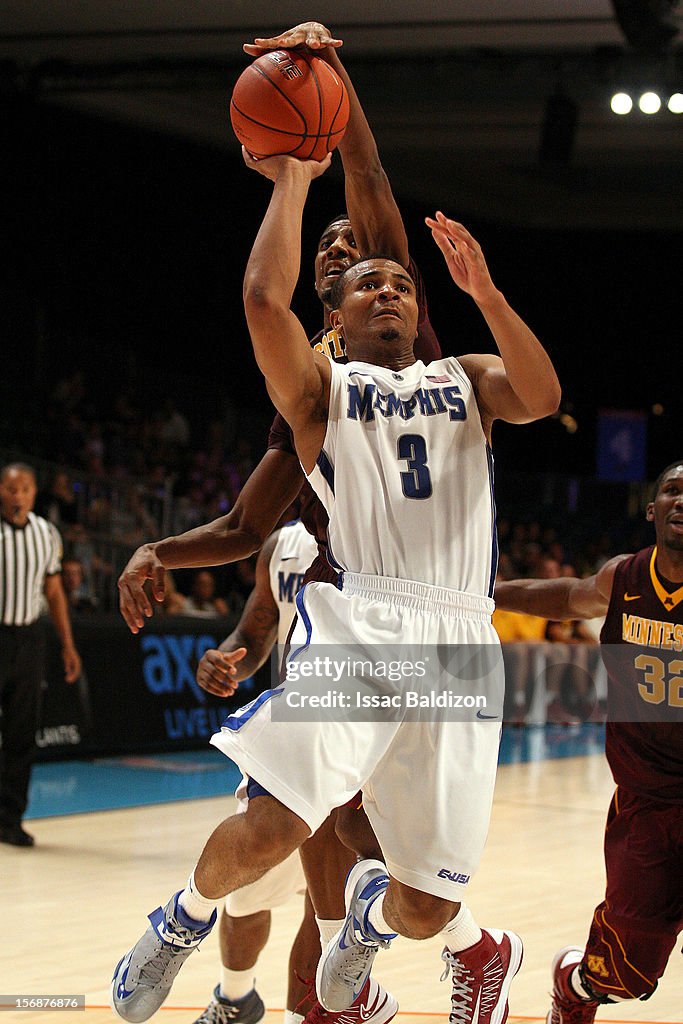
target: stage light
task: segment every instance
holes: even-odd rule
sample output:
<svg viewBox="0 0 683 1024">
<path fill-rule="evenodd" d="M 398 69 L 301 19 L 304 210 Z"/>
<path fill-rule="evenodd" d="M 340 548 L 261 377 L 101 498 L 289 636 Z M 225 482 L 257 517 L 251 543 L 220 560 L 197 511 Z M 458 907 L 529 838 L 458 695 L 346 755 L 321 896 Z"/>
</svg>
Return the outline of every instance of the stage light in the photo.
<svg viewBox="0 0 683 1024">
<path fill-rule="evenodd" d="M 626 92 L 620 92 L 613 95 L 611 99 L 610 104 L 613 113 L 620 115 L 626 115 L 632 110 L 633 104 L 632 98 Z"/>
<path fill-rule="evenodd" d="M 667 105 L 670 112 L 675 114 L 679 114 L 683 113 L 683 93 L 678 92 L 671 95 Z"/>
<path fill-rule="evenodd" d="M 649 115 L 657 113 L 661 107 L 661 100 L 658 94 L 651 91 L 647 91 L 641 95 L 638 101 L 638 106 L 642 113 Z"/>
</svg>

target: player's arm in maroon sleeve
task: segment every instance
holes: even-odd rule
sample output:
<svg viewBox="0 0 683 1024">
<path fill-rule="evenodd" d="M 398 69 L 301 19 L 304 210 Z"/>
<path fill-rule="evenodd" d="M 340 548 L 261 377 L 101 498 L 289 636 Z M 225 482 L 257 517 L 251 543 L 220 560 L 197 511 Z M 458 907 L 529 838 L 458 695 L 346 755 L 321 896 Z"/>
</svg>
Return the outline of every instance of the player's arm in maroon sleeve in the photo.
<svg viewBox="0 0 683 1024">
<path fill-rule="evenodd" d="M 265 454 L 244 485 L 232 509 L 224 516 L 180 535 L 143 545 L 136 550 L 121 573 L 118 582 L 120 611 L 131 631 L 136 634 L 153 613 L 152 605 L 144 589 L 147 580 L 152 580 L 152 593 L 155 600 L 162 601 L 164 597 L 164 578 L 166 569 L 185 568 L 223 564 L 247 557 L 260 548 L 287 508 L 297 497 L 304 479 L 297 456 L 284 448 L 272 445 Z"/>
<path fill-rule="evenodd" d="M 397 205 L 387 176 L 381 163 L 375 140 L 352 82 L 337 53 L 342 41 L 333 37 L 325 26 L 317 22 L 305 22 L 271 38 L 259 38 L 244 47 L 244 51 L 255 57 L 271 49 L 305 47 L 327 62 L 344 82 L 348 93 L 350 108 L 349 119 L 345 133 L 338 147 L 344 168 L 347 211 L 360 253 L 381 252 L 393 258 L 407 269 L 409 261 L 408 242 L 402 217 Z"/>
<path fill-rule="evenodd" d="M 583 579 L 567 577 L 547 580 L 535 579 L 523 579 L 497 582 L 494 595 L 496 606 L 502 609 L 530 614 L 556 621 L 597 618 L 607 613 L 616 568 L 628 555 L 619 555 L 610 560 L 594 575 Z"/>
<path fill-rule="evenodd" d="M 416 286 L 416 295 L 418 307 L 418 332 L 414 347 L 415 357 L 427 364 L 442 357 L 441 347 L 430 321 L 425 286 L 422 276 L 414 260 L 411 258 L 407 268 Z"/>
</svg>

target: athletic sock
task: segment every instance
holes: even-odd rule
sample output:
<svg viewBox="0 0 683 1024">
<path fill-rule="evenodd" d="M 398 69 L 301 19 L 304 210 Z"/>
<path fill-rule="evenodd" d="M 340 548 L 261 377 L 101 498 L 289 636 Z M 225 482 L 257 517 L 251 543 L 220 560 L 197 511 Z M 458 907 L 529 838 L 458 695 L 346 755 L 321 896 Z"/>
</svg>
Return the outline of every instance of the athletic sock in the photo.
<svg viewBox="0 0 683 1024">
<path fill-rule="evenodd" d="M 316 917 L 316 922 L 318 926 L 321 940 L 321 944 L 324 949 L 330 941 L 342 927 L 344 924 L 344 920 L 329 920 Z"/>
<path fill-rule="evenodd" d="M 369 927 L 369 937 L 375 939 L 382 941 L 390 941 L 396 937 L 396 934 L 386 921 L 383 914 L 383 905 L 385 893 L 382 890 L 370 904 L 367 914 L 366 922 Z"/>
<path fill-rule="evenodd" d="M 482 932 L 466 904 L 462 903 L 457 914 L 441 931 L 445 939 L 446 945 L 451 952 L 459 952 L 469 948 L 481 940 Z"/>
<path fill-rule="evenodd" d="M 285 1010 L 284 1013 L 284 1020 L 283 1024 L 301 1024 L 305 1020 L 304 1016 L 300 1014 L 295 1011 Z"/>
<path fill-rule="evenodd" d="M 578 964 L 571 973 L 568 979 L 569 987 L 579 999 L 595 1002 L 595 995 L 587 990 L 582 981 Z"/>
<path fill-rule="evenodd" d="M 189 917 L 200 922 L 208 923 L 214 911 L 223 903 L 224 897 L 215 900 L 204 897 L 199 891 L 196 885 L 193 872 L 189 879 L 186 887 L 178 897 L 178 903 Z"/>
<path fill-rule="evenodd" d="M 242 999 L 254 989 L 255 985 L 254 969 L 252 968 L 245 970 L 232 970 L 222 965 L 221 971 L 220 992 L 221 997 L 233 1001 Z"/>
</svg>

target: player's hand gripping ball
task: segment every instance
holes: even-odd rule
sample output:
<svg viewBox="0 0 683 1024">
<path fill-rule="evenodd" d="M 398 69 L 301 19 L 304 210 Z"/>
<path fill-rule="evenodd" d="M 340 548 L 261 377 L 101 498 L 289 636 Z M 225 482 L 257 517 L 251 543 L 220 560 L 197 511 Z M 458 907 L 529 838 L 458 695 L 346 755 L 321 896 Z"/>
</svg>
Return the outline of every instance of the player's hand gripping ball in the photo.
<svg viewBox="0 0 683 1024">
<path fill-rule="evenodd" d="M 230 106 L 231 121 L 236 136 L 252 156 L 258 158 L 286 154 L 304 160 L 320 161 L 339 144 L 346 128 L 349 115 L 349 101 L 345 85 L 328 63 L 308 52 L 289 50 L 274 50 L 259 56 L 243 71 L 234 86 Z"/>
</svg>

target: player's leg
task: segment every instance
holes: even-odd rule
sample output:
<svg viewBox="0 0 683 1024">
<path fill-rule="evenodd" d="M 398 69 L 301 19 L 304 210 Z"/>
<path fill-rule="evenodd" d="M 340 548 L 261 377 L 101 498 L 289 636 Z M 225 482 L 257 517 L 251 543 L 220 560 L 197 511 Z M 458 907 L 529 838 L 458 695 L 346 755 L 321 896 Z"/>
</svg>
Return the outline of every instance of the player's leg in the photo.
<svg viewBox="0 0 683 1024">
<path fill-rule="evenodd" d="M 270 932 L 271 915 L 269 910 L 261 910 L 239 917 L 232 917 L 223 906 L 219 922 L 219 942 L 221 961 L 221 977 L 213 992 L 212 998 L 206 1009 L 196 1020 L 194 1024 L 258 1024 L 265 1014 L 265 1007 L 255 987 L 255 973 L 258 957 L 265 946 Z"/>
<path fill-rule="evenodd" d="M 336 810 L 335 832 L 340 841 L 361 859 L 383 859 L 382 851 L 365 812 L 362 801 L 362 794 L 358 794 L 354 799 Z"/>
<path fill-rule="evenodd" d="M 374 850 L 378 845 L 365 814 L 359 808 L 362 802 L 361 794 L 357 794 L 348 805 L 334 810 L 313 836 L 304 843 L 300 851 L 310 894 L 316 913 L 315 921 L 319 934 L 317 952 L 312 971 L 306 976 L 312 980 L 320 957 L 321 945 L 325 946 L 342 927 L 346 913 L 344 901 L 344 887 L 347 876 L 357 859 L 356 853 L 341 842 L 337 833 L 339 817 L 347 807 L 354 816 L 365 818 L 365 826 L 353 830 L 358 840 L 363 839 L 363 850 Z M 353 1024 L 355 1019 L 361 1024 L 387 1024 L 396 1014 L 398 1005 L 394 997 L 373 979 L 369 980 L 343 1015 L 345 1024 Z M 306 1024 L 335 1024 L 336 1015 L 325 1010 L 315 998 L 306 1015 Z"/>
<path fill-rule="evenodd" d="M 226 894 L 255 881 L 295 851 L 310 833 L 310 827 L 296 814 L 270 795 L 264 794 L 250 800 L 245 814 L 236 814 L 222 822 L 209 837 L 187 886 L 172 896 L 165 908 L 157 908 L 150 916 L 150 926 L 139 941 L 118 963 L 112 983 L 112 1006 L 124 1020 L 135 1022 L 147 1020 L 163 1003 L 182 964 L 213 927 L 221 902 Z"/>
<path fill-rule="evenodd" d="M 683 849 L 683 823 L 678 809 L 627 793 L 619 788 L 611 803 L 605 834 L 605 859 L 607 882 L 605 900 L 596 908 L 585 949 L 566 947 L 557 954 L 553 962 L 553 1002 L 547 1021 L 560 1024 L 570 1018 L 578 1024 L 591 1024 L 600 1003 L 648 998 L 656 988 L 683 925 L 683 887 L 680 880 L 680 866 Z"/>
<path fill-rule="evenodd" d="M 315 996 L 312 983 L 321 951 L 320 935 L 314 908 L 308 892 L 305 893 L 304 914 L 290 951 L 288 966 L 288 986 L 285 1019 L 285 1024 L 300 1024 L 315 1004 Z"/>
<path fill-rule="evenodd" d="M 323 953 L 317 977 L 319 999 L 336 1012 L 346 1004 L 366 977 L 378 948 L 389 944 L 397 932 L 414 939 L 443 934 L 446 946 L 443 956 L 453 969 L 452 1008 L 457 1019 L 468 1020 L 477 1012 L 479 1021 L 506 1020 L 508 990 L 522 960 L 522 942 L 514 932 L 480 929 L 461 898 L 482 854 L 488 828 L 497 762 L 500 725 L 490 720 L 446 721 L 436 712 L 434 721 L 407 722 L 396 734 L 387 755 L 364 787 L 364 803 L 387 863 L 364 861 L 351 871 L 346 889 L 347 918 L 343 929 Z M 470 670 L 493 677 L 488 693 L 496 696 L 502 713 L 502 659 L 484 655 L 486 646 L 500 650 L 491 626 L 487 601 L 468 597 L 468 617 L 449 623 L 447 641 L 455 649 L 466 644 L 470 652 Z M 435 637 L 430 623 L 423 632 L 417 613 L 409 623 L 405 604 L 398 636 Z M 447 689 L 449 680 L 434 679 L 429 688 Z"/>
</svg>

